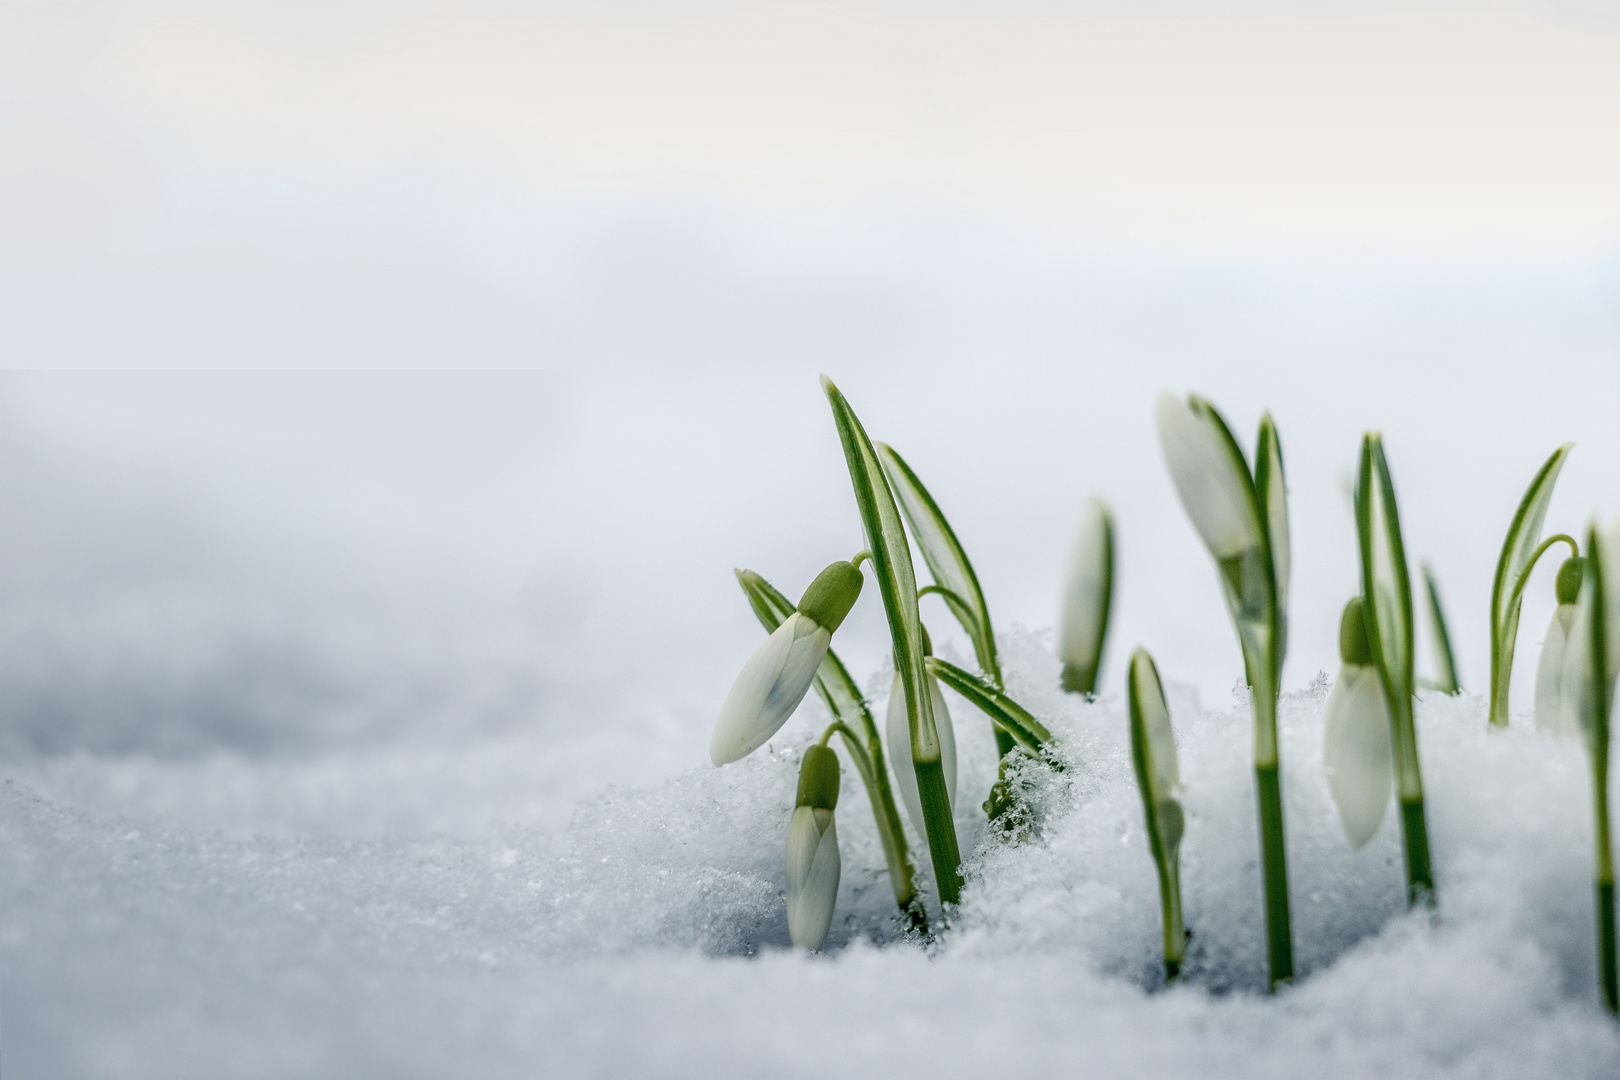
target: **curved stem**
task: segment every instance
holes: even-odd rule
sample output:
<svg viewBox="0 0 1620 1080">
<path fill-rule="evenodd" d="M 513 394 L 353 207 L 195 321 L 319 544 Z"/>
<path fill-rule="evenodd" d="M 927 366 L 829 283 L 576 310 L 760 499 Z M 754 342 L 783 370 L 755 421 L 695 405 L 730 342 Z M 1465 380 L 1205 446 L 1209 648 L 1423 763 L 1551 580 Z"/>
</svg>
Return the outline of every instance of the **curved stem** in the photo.
<svg viewBox="0 0 1620 1080">
<path fill-rule="evenodd" d="M 854 556 L 851 560 L 851 565 L 858 569 L 863 561 L 867 561 L 872 559 L 872 552 L 868 549 L 863 549 Z"/>
<path fill-rule="evenodd" d="M 1555 534 L 1542 542 L 1534 551 L 1516 581 L 1510 593 L 1507 610 L 1514 610 L 1521 601 L 1523 592 L 1527 585 L 1530 575 L 1542 555 L 1556 543 L 1565 543 L 1570 547 L 1572 557 L 1579 557 L 1579 546 L 1573 538 L 1565 534 Z"/>
</svg>

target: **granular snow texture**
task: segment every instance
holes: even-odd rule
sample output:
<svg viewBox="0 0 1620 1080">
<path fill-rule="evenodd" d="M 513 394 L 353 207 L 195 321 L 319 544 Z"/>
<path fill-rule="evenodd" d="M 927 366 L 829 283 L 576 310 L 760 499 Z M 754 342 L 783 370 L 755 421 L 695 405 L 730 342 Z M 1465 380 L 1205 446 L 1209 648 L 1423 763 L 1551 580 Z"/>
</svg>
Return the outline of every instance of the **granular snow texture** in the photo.
<svg viewBox="0 0 1620 1080">
<path fill-rule="evenodd" d="M 1183 982 L 1163 986 L 1157 894 L 1118 695 L 1087 701 L 1059 693 L 1049 636 L 1018 631 L 1003 639 L 1012 690 L 1053 727 L 1066 769 L 1030 762 L 1016 770 L 1036 826 L 1024 843 L 991 832 L 978 805 L 994 774 L 994 746 L 985 720 L 952 698 L 963 758 L 958 815 L 969 883 L 950 929 L 927 948 L 901 935 L 864 794 L 848 767 L 838 815 L 845 874 L 826 954 L 803 957 L 787 946 L 781 861 L 799 754 L 825 716 L 813 700 L 766 749 L 727 769 L 700 768 L 649 787 L 610 787 L 579 803 L 566 830 L 535 823 L 339 836 L 298 829 L 197 829 L 176 805 L 276 783 L 319 800 L 321 773 L 347 766 L 219 757 L 161 766 L 132 759 L 16 760 L 0 795 L 0 953 L 6 1078 L 817 1076 L 1358 1077 L 1611 1077 L 1620 1074 L 1620 1026 L 1600 1008 L 1593 948 L 1591 798 L 1582 746 L 1515 727 L 1488 732 L 1481 698 L 1422 695 L 1418 715 L 1439 901 L 1435 912 L 1406 912 L 1396 815 L 1360 853 L 1343 842 L 1322 774 L 1320 733 L 1328 679 L 1285 697 L 1280 715 L 1298 979 L 1267 997 L 1246 695 L 1206 708 L 1189 688 L 1170 686 L 1190 821 L 1183 847 L 1186 915 L 1194 935 Z M 467 750 L 410 737 L 380 755 L 395 785 L 423 804 L 468 797 L 479 773 L 515 792 L 543 744 L 492 737 Z"/>
</svg>

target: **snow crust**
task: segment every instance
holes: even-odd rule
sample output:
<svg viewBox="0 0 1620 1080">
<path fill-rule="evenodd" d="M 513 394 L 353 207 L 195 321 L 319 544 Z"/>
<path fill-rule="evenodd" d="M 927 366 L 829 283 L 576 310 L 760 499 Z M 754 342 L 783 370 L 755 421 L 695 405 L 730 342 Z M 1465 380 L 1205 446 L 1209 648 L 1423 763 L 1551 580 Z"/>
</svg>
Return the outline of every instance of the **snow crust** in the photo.
<svg viewBox="0 0 1620 1080">
<path fill-rule="evenodd" d="M 1582 746 L 1521 727 L 1488 733 L 1482 698 L 1421 695 L 1418 718 L 1440 904 L 1434 915 L 1405 911 L 1398 825 L 1392 810 L 1367 848 L 1352 853 L 1340 834 L 1319 760 L 1327 677 L 1285 697 L 1280 716 L 1297 963 L 1296 985 L 1267 998 L 1245 694 L 1205 707 L 1166 671 L 1185 784 L 1184 893 L 1192 940 L 1182 985 L 1163 987 L 1156 883 L 1145 843 L 1119 693 L 1089 701 L 1061 694 L 1049 634 L 1015 631 L 1001 642 L 1012 688 L 1059 736 L 1065 770 L 1030 762 L 1015 770 L 1035 820 L 1022 843 L 988 830 L 979 806 L 995 772 L 987 721 L 953 698 L 962 761 L 958 818 L 970 880 L 949 932 L 928 948 L 901 936 L 864 792 L 848 766 L 838 816 L 845 872 L 827 953 L 806 958 L 788 948 L 782 859 L 799 754 L 824 716 L 813 701 L 761 752 L 727 769 L 697 768 L 654 785 L 606 787 L 578 804 L 566 829 L 524 824 L 328 836 L 294 822 L 277 832 L 191 827 L 179 812 L 116 813 L 108 790 L 226 790 L 304 778 L 304 797 L 319 803 L 319 770 L 211 759 L 146 767 L 84 759 L 10 763 L 0 798 L 0 952 L 8 1077 L 925 1075 L 1599 1077 L 1620 1071 L 1620 1028 L 1600 1010 L 1593 950 L 1589 790 Z M 514 737 L 457 751 L 412 738 L 380 756 L 429 802 L 482 773 L 516 786 L 523 772 L 495 763 L 543 751 Z"/>
</svg>

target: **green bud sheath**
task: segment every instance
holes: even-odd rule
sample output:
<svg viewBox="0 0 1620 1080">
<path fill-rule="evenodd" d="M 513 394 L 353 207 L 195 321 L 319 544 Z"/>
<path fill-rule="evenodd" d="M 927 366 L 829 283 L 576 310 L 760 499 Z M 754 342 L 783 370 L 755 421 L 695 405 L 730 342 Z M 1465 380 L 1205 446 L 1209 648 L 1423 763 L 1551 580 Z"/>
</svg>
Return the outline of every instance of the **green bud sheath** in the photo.
<svg viewBox="0 0 1620 1080">
<path fill-rule="evenodd" d="M 1557 601 L 1560 605 L 1577 603 L 1584 570 L 1585 560 L 1580 557 L 1572 557 L 1565 560 L 1558 572 L 1555 587 Z"/>
<path fill-rule="evenodd" d="M 1354 597 L 1346 604 L 1341 621 L 1340 636 L 1341 661 L 1345 664 L 1370 665 L 1373 661 L 1365 627 L 1363 603 L 1361 597 Z"/>
<path fill-rule="evenodd" d="M 840 785 L 840 767 L 836 753 L 826 746 L 813 745 L 806 750 L 802 761 L 797 794 L 796 806 L 833 811 L 836 807 Z"/>
<path fill-rule="evenodd" d="M 836 631 L 853 606 L 860 593 L 864 580 L 859 570 L 850 562 L 842 561 L 831 564 L 820 573 L 803 594 L 797 610 L 830 632 Z"/>
</svg>

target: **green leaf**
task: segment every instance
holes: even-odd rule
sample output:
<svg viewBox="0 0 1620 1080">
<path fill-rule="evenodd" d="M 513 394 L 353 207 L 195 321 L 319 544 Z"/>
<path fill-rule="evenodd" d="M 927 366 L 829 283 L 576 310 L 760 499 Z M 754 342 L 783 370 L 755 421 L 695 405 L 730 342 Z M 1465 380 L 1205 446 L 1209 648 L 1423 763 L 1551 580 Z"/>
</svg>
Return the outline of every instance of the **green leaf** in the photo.
<svg viewBox="0 0 1620 1080">
<path fill-rule="evenodd" d="M 1503 727 L 1508 725 L 1509 693 L 1522 596 L 1514 592 L 1514 586 L 1535 557 L 1544 521 L 1560 471 L 1574 444 L 1566 443 L 1555 451 L 1540 469 L 1525 492 L 1506 535 L 1494 578 L 1491 605 L 1491 689 L 1490 722 Z"/>
<path fill-rule="evenodd" d="M 982 678 L 937 657 L 929 656 L 926 660 L 927 670 L 991 719 L 996 725 L 1011 734 L 1015 741 L 1038 756 L 1044 744 L 1051 740 L 1051 733 L 1035 717 L 1000 689 Z"/>
<path fill-rule="evenodd" d="M 877 443 L 876 450 L 887 477 L 935 583 L 947 591 L 946 602 L 973 642 L 977 660 L 982 671 L 999 687 L 1002 681 L 988 609 L 975 573 L 961 544 L 932 496 L 901 456 L 887 444 Z"/>
<path fill-rule="evenodd" d="M 1430 566 L 1425 563 L 1422 568 L 1427 593 L 1437 672 L 1436 689 L 1448 694 L 1457 694 L 1461 689 L 1447 625 L 1436 582 Z"/>
<path fill-rule="evenodd" d="M 911 736 L 912 761 L 925 814 L 927 836 L 941 903 L 956 903 L 960 896 L 961 858 L 940 762 L 941 752 L 925 675 L 922 630 L 917 604 L 917 589 L 908 542 L 900 514 L 870 440 L 850 406 L 832 381 L 823 375 L 822 386 L 832 408 L 890 630 L 896 668 L 903 684 Z"/>
<path fill-rule="evenodd" d="M 1257 442 L 1255 470 L 1255 490 L 1257 502 L 1264 523 L 1272 568 L 1278 626 L 1274 674 L 1279 674 L 1286 651 L 1286 603 L 1291 567 L 1291 554 L 1285 476 L 1280 442 L 1273 420 L 1268 412 L 1262 416 Z"/>
</svg>

